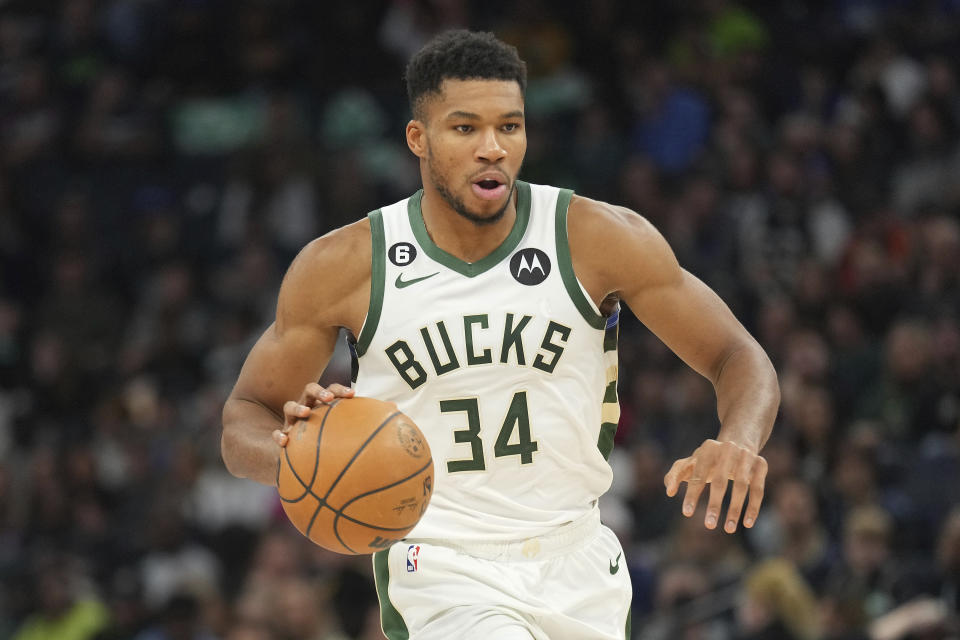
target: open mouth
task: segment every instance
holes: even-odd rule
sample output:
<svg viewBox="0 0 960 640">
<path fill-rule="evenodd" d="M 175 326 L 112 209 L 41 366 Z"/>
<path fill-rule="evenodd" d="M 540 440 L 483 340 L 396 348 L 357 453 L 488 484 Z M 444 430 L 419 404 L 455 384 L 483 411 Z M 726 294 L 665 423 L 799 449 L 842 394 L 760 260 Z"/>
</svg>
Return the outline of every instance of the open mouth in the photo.
<svg viewBox="0 0 960 640">
<path fill-rule="evenodd" d="M 497 178 L 491 177 L 485 177 L 473 183 L 473 192 L 480 198 L 486 200 L 492 200 L 501 198 L 506 191 L 506 184 Z"/>
</svg>

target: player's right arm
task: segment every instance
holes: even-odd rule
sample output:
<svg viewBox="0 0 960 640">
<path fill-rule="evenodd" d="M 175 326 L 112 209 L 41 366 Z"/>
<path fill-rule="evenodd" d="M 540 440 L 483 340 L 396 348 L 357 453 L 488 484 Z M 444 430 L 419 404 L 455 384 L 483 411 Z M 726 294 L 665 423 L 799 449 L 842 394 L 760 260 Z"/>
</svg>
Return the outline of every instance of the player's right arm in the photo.
<svg viewBox="0 0 960 640">
<path fill-rule="evenodd" d="M 334 231 L 309 243 L 292 262 L 280 287 L 275 321 L 266 329 L 247 356 L 235 385 L 224 406 L 221 451 L 225 465 L 232 475 L 248 478 L 267 485 L 274 485 L 281 448 L 286 444 L 286 432 L 296 421 L 309 415 L 310 407 L 338 396 L 350 396 L 352 391 L 338 384 L 323 389 L 317 382 L 332 356 L 340 327 L 345 327 L 358 335 L 369 302 L 371 251 L 369 222 L 365 219 Z"/>
</svg>

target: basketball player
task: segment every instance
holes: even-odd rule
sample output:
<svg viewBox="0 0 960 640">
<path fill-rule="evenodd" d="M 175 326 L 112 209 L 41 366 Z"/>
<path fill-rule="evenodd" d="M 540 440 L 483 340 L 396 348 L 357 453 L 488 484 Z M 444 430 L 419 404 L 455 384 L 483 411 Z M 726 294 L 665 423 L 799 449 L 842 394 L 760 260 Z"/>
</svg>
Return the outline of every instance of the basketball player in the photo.
<svg viewBox="0 0 960 640">
<path fill-rule="evenodd" d="M 395 402 L 427 435 L 437 468 L 431 505 L 408 538 L 373 556 L 384 631 L 390 639 L 608 639 L 629 637 L 630 582 L 620 543 L 599 520 L 596 502 L 612 483 L 608 460 L 618 419 L 616 337 L 621 302 L 690 366 L 713 382 L 718 400 L 719 434 L 673 465 L 664 481 L 670 497 L 686 482 L 682 513 L 691 516 L 706 485 L 710 486 L 704 526 L 734 532 L 742 515 L 746 528 L 756 522 L 768 466 L 758 453 L 768 437 L 779 403 L 777 377 L 765 353 L 710 289 L 681 268 L 662 236 L 639 214 L 560 189 L 517 180 L 526 149 L 524 108 L 525 66 L 513 49 L 489 35 L 459 31 L 438 36 L 409 61 L 406 77 L 413 118 L 406 127 L 406 142 L 420 162 L 423 190 L 309 243 L 291 265 L 280 290 L 276 319 L 252 348 L 224 410 L 223 458 L 231 473 L 272 485 L 287 431 L 315 405 L 358 394 Z M 331 356 L 340 327 L 348 329 L 356 358 L 352 388 L 316 384 Z M 733 481 L 728 510 L 720 513 L 729 480 Z"/>
</svg>

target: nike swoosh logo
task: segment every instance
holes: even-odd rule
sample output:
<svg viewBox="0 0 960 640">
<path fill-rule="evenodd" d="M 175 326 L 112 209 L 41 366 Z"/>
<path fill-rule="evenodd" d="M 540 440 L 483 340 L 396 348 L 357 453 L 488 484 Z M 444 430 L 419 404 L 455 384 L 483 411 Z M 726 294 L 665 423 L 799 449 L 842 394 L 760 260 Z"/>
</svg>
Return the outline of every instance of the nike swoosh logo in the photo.
<svg viewBox="0 0 960 640">
<path fill-rule="evenodd" d="M 435 273 L 420 277 L 407 280 L 402 280 L 402 273 L 397 276 L 395 283 L 396 288 L 401 289 L 412 285 L 432 277 L 439 274 L 439 272 L 435 272 Z"/>
<path fill-rule="evenodd" d="M 616 574 L 619 570 L 619 563 L 622 552 L 617 555 L 615 564 L 611 559 L 609 569 L 611 575 Z"/>
</svg>

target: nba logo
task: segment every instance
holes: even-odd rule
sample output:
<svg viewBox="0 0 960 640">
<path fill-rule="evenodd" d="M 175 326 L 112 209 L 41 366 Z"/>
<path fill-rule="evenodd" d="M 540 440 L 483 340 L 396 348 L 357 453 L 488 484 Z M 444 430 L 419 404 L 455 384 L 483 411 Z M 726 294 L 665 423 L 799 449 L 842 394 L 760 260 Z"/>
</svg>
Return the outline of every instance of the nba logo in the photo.
<svg viewBox="0 0 960 640">
<path fill-rule="evenodd" d="M 418 558 L 420 550 L 420 545 L 409 545 L 407 553 L 407 572 L 416 572 L 418 568 Z"/>
</svg>

